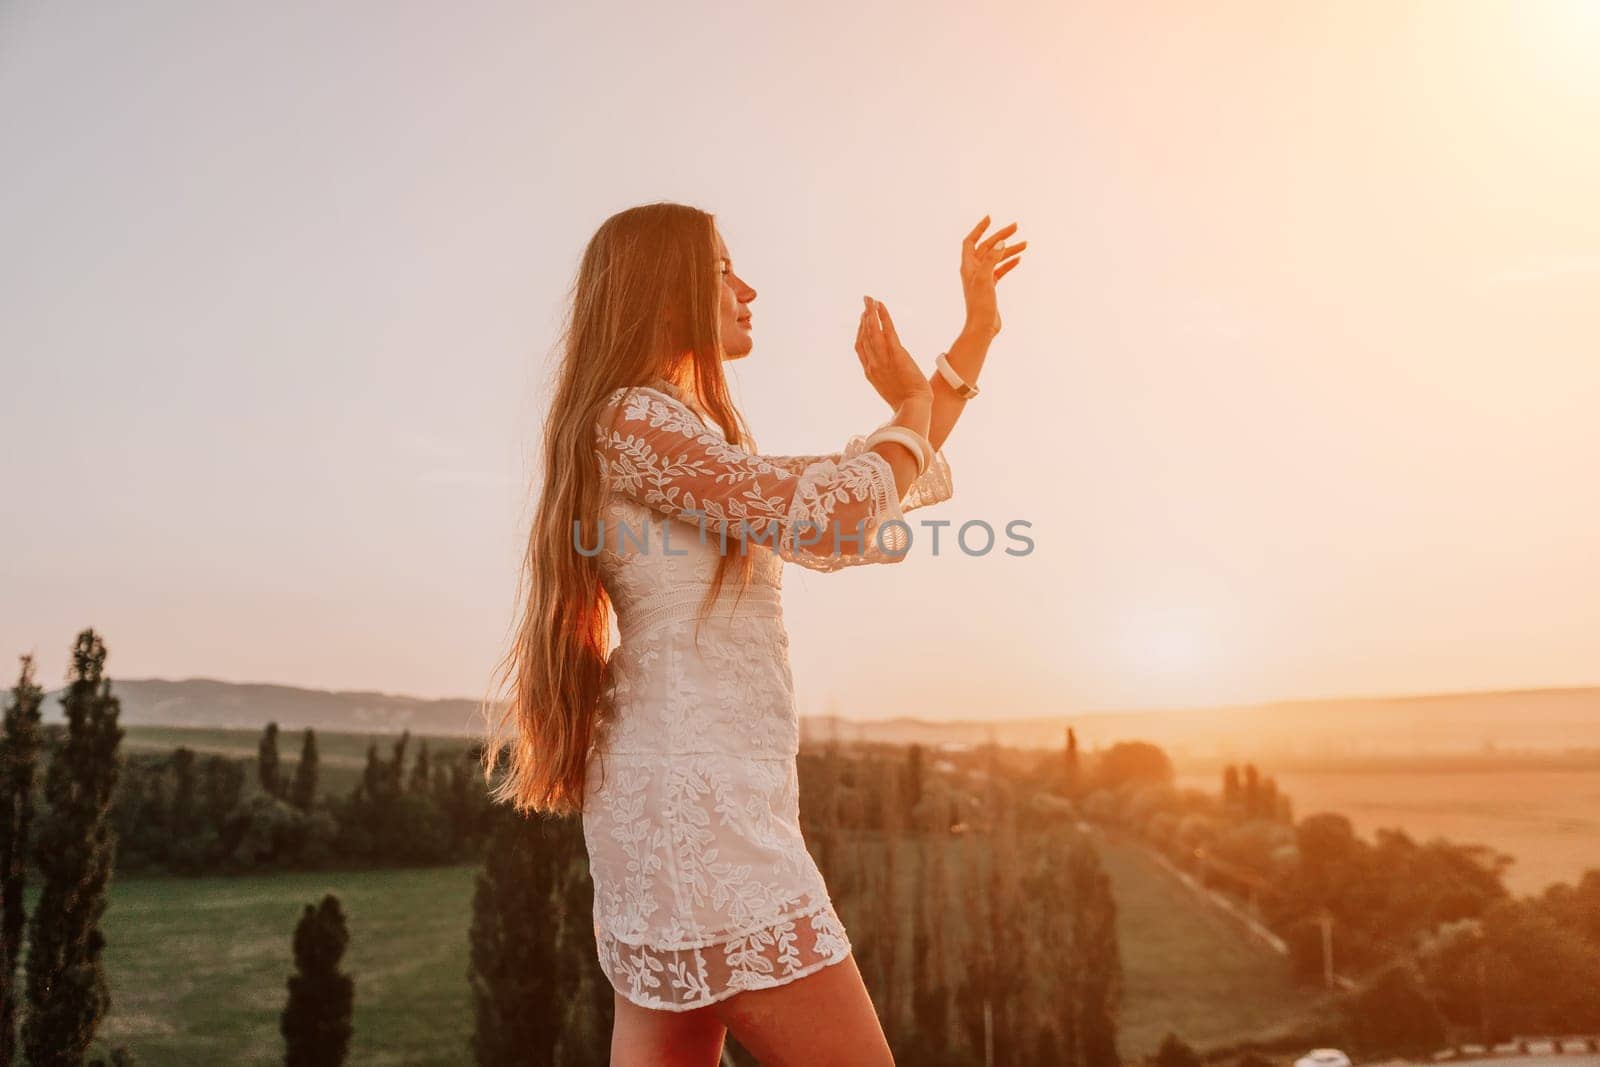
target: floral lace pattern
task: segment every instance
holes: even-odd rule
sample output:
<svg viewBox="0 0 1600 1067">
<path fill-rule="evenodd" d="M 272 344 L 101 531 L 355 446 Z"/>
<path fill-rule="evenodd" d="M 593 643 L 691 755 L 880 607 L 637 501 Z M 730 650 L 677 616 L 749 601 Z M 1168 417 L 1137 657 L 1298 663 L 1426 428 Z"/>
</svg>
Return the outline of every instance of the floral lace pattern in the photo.
<svg viewBox="0 0 1600 1067">
<path fill-rule="evenodd" d="M 616 990 L 639 1006 L 685 1012 L 750 989 L 780 985 L 847 958 L 851 944 L 800 830 L 796 761 L 800 733 L 780 601 L 783 561 L 826 572 L 855 564 L 897 562 L 904 557 L 885 532 L 886 551 L 872 544 L 871 531 L 908 510 L 950 498 L 950 471 L 942 455 L 897 501 L 890 465 L 853 436 L 836 454 L 768 457 L 736 448 L 703 422 L 668 382 L 616 392 L 595 426 L 596 455 L 606 482 L 606 534 L 598 550 L 602 581 L 615 608 L 622 641 L 609 655 L 601 729 L 591 756 L 582 822 L 594 886 L 594 929 L 599 963 Z M 733 552 L 740 520 L 749 521 L 752 584 L 742 592 L 730 582 L 704 616 L 702 605 L 721 553 L 718 534 L 725 529 Z M 827 537 L 809 545 L 794 534 L 807 521 L 821 527 L 833 520 L 869 531 L 862 553 L 833 554 Z M 643 543 L 610 534 L 617 524 L 630 527 Z M 707 537 L 701 540 L 696 524 L 703 513 Z"/>
<path fill-rule="evenodd" d="M 601 413 L 596 440 L 600 471 L 615 491 L 670 516 L 731 542 L 748 532 L 750 544 L 768 543 L 783 559 L 823 572 L 858 564 L 900 562 L 911 543 L 902 512 L 949 498 L 953 491 L 949 466 L 942 450 L 936 451 L 933 464 L 909 486 L 903 501 L 897 493 L 890 462 L 865 446 L 865 436 L 853 436 L 842 451 L 824 456 L 769 457 L 745 451 L 716 432 L 674 393 L 658 385 L 616 390 Z"/>
</svg>

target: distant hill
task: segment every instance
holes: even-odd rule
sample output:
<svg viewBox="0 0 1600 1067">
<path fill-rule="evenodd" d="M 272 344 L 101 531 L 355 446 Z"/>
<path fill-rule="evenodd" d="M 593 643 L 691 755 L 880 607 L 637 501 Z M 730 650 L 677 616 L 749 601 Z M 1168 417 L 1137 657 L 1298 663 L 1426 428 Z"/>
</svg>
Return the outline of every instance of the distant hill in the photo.
<svg viewBox="0 0 1600 1067">
<path fill-rule="evenodd" d="M 271 720 L 285 730 L 312 728 L 360 733 L 413 731 L 420 734 L 476 735 L 481 730 L 476 702 L 464 699 L 430 699 L 368 691 L 331 691 L 270 684 L 243 684 L 198 678 L 179 680 L 112 680 L 112 690 L 121 702 L 121 722 L 126 725 L 159 725 L 258 729 Z M 53 721 L 61 718 L 57 692 L 49 695 L 46 716 Z"/>
<path fill-rule="evenodd" d="M 802 720 L 807 739 L 824 739 L 835 729 L 840 739 L 905 743 L 978 745 L 993 735 L 999 742 L 1027 748 L 1061 748 L 1066 727 L 1073 727 L 1083 748 L 1094 748 L 1132 739 L 1158 742 L 1174 756 L 1191 760 L 1253 756 L 1318 758 L 1423 754 L 1600 751 L 1600 687 L 1274 702 L 1248 705 L 983 720 L 939 721 L 901 718 L 865 722 L 822 716 Z"/>
<path fill-rule="evenodd" d="M 1070 724 L 1086 749 L 1138 738 L 1159 743 L 1177 757 L 1192 759 L 1241 756 L 1316 757 L 1526 751 L 1600 750 L 1600 687 L 1588 687 L 1286 702 L 1205 708 L 941 720 L 910 718 L 874 719 L 803 716 L 803 735 L 807 741 L 822 741 L 836 731 L 840 740 L 961 746 L 980 745 L 992 736 L 1002 744 L 1032 748 L 1058 748 Z M 209 679 L 112 681 L 127 724 L 254 728 L 275 720 L 285 731 L 308 727 L 362 733 L 411 731 L 415 733 L 476 735 L 481 727 L 475 700 L 429 699 L 367 691 L 330 691 L 269 684 L 239 684 Z M 46 715 L 59 718 L 59 707 L 52 693 Z"/>
</svg>

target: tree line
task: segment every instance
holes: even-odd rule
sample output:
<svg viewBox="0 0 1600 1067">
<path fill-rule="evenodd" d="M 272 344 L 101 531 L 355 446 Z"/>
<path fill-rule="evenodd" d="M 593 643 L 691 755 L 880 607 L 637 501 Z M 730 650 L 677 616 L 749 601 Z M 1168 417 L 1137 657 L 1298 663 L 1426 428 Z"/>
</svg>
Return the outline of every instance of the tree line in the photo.
<svg viewBox="0 0 1600 1067">
<path fill-rule="evenodd" d="M 939 1067 L 1115 1066 L 1121 1063 L 1116 1034 L 1122 999 L 1122 969 L 1110 886 L 1093 845 L 1075 829 L 1071 813 L 997 767 L 992 749 L 966 767 L 932 766 L 923 747 L 856 746 L 848 753 L 836 742 L 799 756 L 802 829 L 852 941 L 852 948 L 897 1062 Z M 587 856 L 579 820 L 501 816 L 479 877 L 471 931 L 477 1023 L 474 1046 L 478 1064 L 556 1064 L 599 1067 L 607 1062 L 614 995 L 596 960 Z M 757 1062 L 730 1038 L 729 1058 L 741 1067 Z M 526 1011 L 529 1003 L 558 1003 L 552 1013 Z"/>
<path fill-rule="evenodd" d="M 580 818 L 523 817 L 490 803 L 472 751 L 436 762 L 424 742 L 410 758 L 408 733 L 385 754 L 373 743 L 359 781 L 343 796 L 320 789 L 316 733 L 305 731 L 294 772 L 285 772 L 275 723 L 262 732 L 250 788 L 247 762 L 180 748 L 167 755 L 125 753 L 102 640 L 88 629 L 79 636 L 63 701 L 65 725 L 41 725 L 43 696 L 27 656 L 8 705 L 0 745 L 0 837 L 5 967 L 0 968 L 0 1061 L 83 1067 L 134 1062 L 124 1047 L 90 1058 L 95 1032 L 112 1007 L 101 924 L 115 870 L 164 869 L 189 874 L 337 863 L 410 863 L 481 859 L 468 931 L 474 1024 L 470 1055 L 480 1065 L 606 1064 L 614 994 L 596 960 L 590 880 Z M 803 822 L 897 1056 L 930 1066 L 1058 1064 L 1080 1067 L 1116 1066 L 1121 967 L 1110 887 L 1092 846 L 1074 828 L 1071 815 L 995 767 L 930 765 L 921 746 L 844 751 L 836 744 L 801 756 Z M 336 894 L 305 906 L 290 939 L 294 963 L 279 1024 L 289 1065 L 333 1067 L 346 1061 L 352 1035 L 358 979 L 341 968 L 353 931 Z M 30 875 L 42 882 L 32 915 L 23 916 L 24 888 Z M 25 927 L 28 935 L 24 986 L 14 982 Z M 34 769 L 47 763 L 41 789 Z"/>
<path fill-rule="evenodd" d="M 1535 896 L 1515 899 L 1502 880 L 1510 858 L 1485 847 L 1437 838 L 1420 842 L 1398 829 L 1379 829 L 1370 841 L 1356 834 L 1347 816 L 1320 811 L 1295 820 L 1291 800 L 1253 766 L 1227 766 L 1217 792 L 1176 787 L 1172 762 L 1160 748 L 1145 742 L 1120 743 L 1084 760 L 1070 731 L 1060 757 L 1042 777 L 1097 825 L 1131 834 L 1209 887 L 1227 893 L 1286 942 L 1294 973 L 1303 982 L 1340 984 L 1339 1008 L 1315 1032 L 1294 1036 L 1293 1044 L 1336 1044 L 1369 1056 L 1417 1056 L 1464 1044 L 1492 1045 L 1530 1034 L 1600 1033 L 1600 870 L 1590 870 L 1574 885 L 1558 884 Z"/>
<path fill-rule="evenodd" d="M 232 874 L 278 869 L 434 865 L 478 859 L 489 835 L 491 805 L 478 765 L 477 748 L 451 749 L 445 759 L 434 757 L 424 739 L 413 752 L 410 731 L 401 734 L 386 752 L 371 741 L 361 778 L 342 795 L 322 788 L 317 732 L 307 727 L 301 738 L 299 759 L 288 774 L 279 753 L 280 733 L 277 723 L 268 723 L 260 738 L 255 762 L 214 754 L 201 758 L 185 745 L 168 754 L 132 753 L 126 757 L 125 780 L 114 802 L 113 817 L 124 843 L 118 869 L 142 873 L 158 870 L 187 875 Z"/>
</svg>

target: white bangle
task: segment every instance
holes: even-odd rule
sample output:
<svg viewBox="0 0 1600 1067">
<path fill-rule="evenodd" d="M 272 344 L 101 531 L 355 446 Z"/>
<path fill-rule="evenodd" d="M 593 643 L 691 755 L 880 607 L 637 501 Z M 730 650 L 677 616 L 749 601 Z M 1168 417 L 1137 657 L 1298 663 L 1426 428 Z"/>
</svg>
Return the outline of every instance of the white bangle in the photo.
<svg viewBox="0 0 1600 1067">
<path fill-rule="evenodd" d="M 918 478 L 923 474 L 931 462 L 930 454 L 932 446 L 919 434 L 910 428 L 891 423 L 877 429 L 866 439 L 866 447 L 870 449 L 878 443 L 888 440 L 896 441 L 912 453 L 916 463 Z"/>
<path fill-rule="evenodd" d="M 962 399 L 970 399 L 976 397 L 979 393 L 979 387 L 968 383 L 953 369 L 948 360 L 947 353 L 942 353 L 937 357 L 936 364 L 938 372 Z"/>
<path fill-rule="evenodd" d="M 890 423 L 879 428 L 866 438 L 866 448 L 870 449 L 879 442 L 887 440 L 895 441 L 906 447 L 914 456 L 917 466 L 917 477 L 921 476 L 933 462 L 931 443 L 922 435 L 908 427 Z"/>
</svg>

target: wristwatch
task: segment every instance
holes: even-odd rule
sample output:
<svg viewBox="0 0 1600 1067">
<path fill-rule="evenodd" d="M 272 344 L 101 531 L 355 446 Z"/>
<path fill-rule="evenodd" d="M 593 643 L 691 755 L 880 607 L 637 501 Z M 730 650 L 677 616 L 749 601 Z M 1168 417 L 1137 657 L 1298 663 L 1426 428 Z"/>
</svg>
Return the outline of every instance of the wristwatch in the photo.
<svg viewBox="0 0 1600 1067">
<path fill-rule="evenodd" d="M 938 372 L 941 376 L 962 399 L 970 399 L 977 396 L 980 390 L 977 386 L 968 383 L 960 377 L 950 364 L 947 357 L 947 353 L 942 353 L 937 357 L 936 364 Z"/>
</svg>

